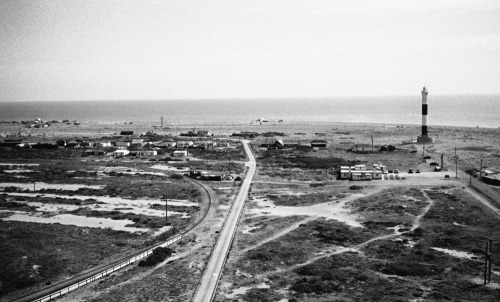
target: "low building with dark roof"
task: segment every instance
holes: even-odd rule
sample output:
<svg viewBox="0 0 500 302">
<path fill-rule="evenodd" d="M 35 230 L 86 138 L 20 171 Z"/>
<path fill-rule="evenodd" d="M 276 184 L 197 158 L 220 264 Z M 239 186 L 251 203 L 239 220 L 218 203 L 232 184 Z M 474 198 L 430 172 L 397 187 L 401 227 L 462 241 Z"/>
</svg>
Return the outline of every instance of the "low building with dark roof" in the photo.
<svg viewBox="0 0 500 302">
<path fill-rule="evenodd" d="M 326 147 L 327 145 L 327 141 L 325 140 L 313 140 L 309 143 L 311 143 L 311 147 Z"/>
</svg>

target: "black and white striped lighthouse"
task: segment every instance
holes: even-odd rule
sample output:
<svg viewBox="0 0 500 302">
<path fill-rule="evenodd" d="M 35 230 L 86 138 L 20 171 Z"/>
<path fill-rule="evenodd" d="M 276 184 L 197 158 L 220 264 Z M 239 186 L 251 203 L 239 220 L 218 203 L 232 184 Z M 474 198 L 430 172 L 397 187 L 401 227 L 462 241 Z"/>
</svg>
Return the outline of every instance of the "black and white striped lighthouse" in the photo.
<svg viewBox="0 0 500 302">
<path fill-rule="evenodd" d="M 422 144 L 428 143 L 432 143 L 432 137 L 431 139 L 428 135 L 427 122 L 428 109 L 428 105 L 427 100 L 428 92 L 425 86 L 424 85 L 422 92 L 421 91 L 422 97 L 422 135 L 417 138 L 417 143 L 424 143 Z"/>
</svg>

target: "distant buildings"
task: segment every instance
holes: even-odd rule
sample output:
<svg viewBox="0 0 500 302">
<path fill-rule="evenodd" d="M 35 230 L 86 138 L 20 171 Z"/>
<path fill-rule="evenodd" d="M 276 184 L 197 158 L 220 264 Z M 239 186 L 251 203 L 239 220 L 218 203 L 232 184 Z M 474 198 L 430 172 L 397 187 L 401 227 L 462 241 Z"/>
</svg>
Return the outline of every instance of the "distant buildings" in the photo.
<svg viewBox="0 0 500 302">
<path fill-rule="evenodd" d="M 344 166 L 340 166 L 339 177 L 341 179 L 345 179 L 357 181 L 358 180 L 367 180 L 382 179 L 384 172 L 384 166 L 376 164 L 371 170 L 367 170 L 366 165 Z"/>
<path fill-rule="evenodd" d="M 317 148 L 326 147 L 327 145 L 327 141 L 325 140 L 312 140 L 311 143 L 311 147 L 319 147 Z"/>
</svg>

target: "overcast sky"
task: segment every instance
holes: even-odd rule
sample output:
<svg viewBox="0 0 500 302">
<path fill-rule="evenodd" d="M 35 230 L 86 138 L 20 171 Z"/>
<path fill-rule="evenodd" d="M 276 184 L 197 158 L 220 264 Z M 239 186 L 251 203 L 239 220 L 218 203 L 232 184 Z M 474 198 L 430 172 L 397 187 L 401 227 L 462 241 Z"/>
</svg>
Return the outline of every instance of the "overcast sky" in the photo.
<svg viewBox="0 0 500 302">
<path fill-rule="evenodd" d="M 418 95 L 423 85 L 427 85 L 431 94 L 500 93 L 500 0 L 365 0 L 274 0 L 252 1 L 230 0 L 113 1 L 1 0 L 0 5 L 0 101 L 204 98 L 307 97 L 374 95 Z"/>
</svg>

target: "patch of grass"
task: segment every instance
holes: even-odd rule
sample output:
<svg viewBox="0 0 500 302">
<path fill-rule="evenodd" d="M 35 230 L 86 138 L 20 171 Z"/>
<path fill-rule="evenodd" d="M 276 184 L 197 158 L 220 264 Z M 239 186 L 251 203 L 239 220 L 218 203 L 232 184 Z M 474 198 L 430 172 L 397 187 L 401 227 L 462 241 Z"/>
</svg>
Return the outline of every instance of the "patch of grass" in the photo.
<svg viewBox="0 0 500 302">
<path fill-rule="evenodd" d="M 283 297 L 283 295 L 276 291 L 272 289 L 266 288 L 250 288 L 242 297 L 243 300 L 249 302 L 261 302 L 276 301 L 280 301 Z"/>
<path fill-rule="evenodd" d="M 126 232 L 95 228 L 85 228 L 55 224 L 37 224 L 25 222 L 9 221 L 0 221 L 0 260 L 2 264 L 0 271 L 0 297 L 18 290 L 21 295 L 22 290 L 32 286 L 41 286 L 48 281 L 55 282 L 62 276 L 74 275 L 104 262 L 106 258 L 132 252 L 140 247 L 141 236 Z"/>
</svg>

